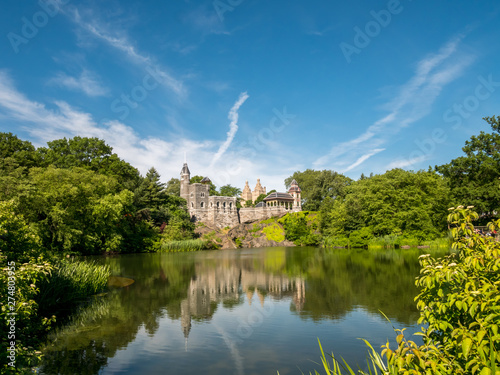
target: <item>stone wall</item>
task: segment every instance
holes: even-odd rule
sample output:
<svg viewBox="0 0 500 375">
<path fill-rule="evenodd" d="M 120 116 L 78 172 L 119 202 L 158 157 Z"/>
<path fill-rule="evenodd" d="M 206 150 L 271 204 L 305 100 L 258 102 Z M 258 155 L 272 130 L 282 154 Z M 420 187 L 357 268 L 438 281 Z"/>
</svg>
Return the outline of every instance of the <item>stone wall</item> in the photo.
<svg viewBox="0 0 500 375">
<path fill-rule="evenodd" d="M 211 207 L 213 208 L 201 209 L 191 209 L 190 212 L 191 217 L 194 218 L 195 222 L 201 222 L 218 227 L 218 228 L 233 227 L 239 224 L 238 211 L 235 207 L 231 209 L 227 208 L 221 208 Z"/>
<path fill-rule="evenodd" d="M 215 226 L 219 228 L 231 227 L 231 228 L 241 223 L 247 223 L 255 221 L 264 220 L 272 217 L 281 216 L 287 213 L 298 211 L 297 209 L 286 209 L 282 206 L 274 207 L 251 207 L 238 209 L 234 208 L 218 208 L 214 207 L 205 209 L 189 209 L 190 213 L 195 222 L 202 222 L 208 225 Z"/>
</svg>

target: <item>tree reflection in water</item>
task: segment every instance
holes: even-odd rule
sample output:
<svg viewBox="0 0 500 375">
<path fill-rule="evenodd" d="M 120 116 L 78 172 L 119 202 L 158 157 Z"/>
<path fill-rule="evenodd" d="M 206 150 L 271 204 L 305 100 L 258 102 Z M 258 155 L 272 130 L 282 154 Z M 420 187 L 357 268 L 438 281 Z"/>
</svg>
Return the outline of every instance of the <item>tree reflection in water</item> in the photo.
<svg viewBox="0 0 500 375">
<path fill-rule="evenodd" d="M 305 321 L 335 321 L 359 307 L 378 315 L 380 309 L 394 322 L 406 325 L 415 324 L 418 314 L 413 301 L 416 291 L 413 281 L 419 272 L 418 257 L 422 252 L 418 250 L 391 250 L 369 251 L 326 250 L 317 248 L 268 248 L 191 253 L 155 254 L 136 254 L 100 259 L 104 263 L 109 264 L 113 275 L 134 279 L 135 283 L 124 288 L 112 290 L 75 314 L 68 325 L 62 327 L 48 339 L 41 372 L 47 374 L 73 374 L 77 367 L 80 374 L 97 374 L 119 350 L 126 348 L 136 337 L 142 327 L 151 338 L 158 331 L 162 317 L 176 321 L 187 342 L 193 322 L 204 322 L 209 324 L 219 308 L 229 313 L 236 312 L 244 304 L 259 304 L 273 307 L 273 301 L 290 301 L 290 314 L 295 314 Z M 236 359 L 240 356 L 235 344 L 226 338 L 224 340 Z M 226 327 L 213 326 L 224 337 Z M 241 357 L 235 366 L 241 371 Z"/>
</svg>

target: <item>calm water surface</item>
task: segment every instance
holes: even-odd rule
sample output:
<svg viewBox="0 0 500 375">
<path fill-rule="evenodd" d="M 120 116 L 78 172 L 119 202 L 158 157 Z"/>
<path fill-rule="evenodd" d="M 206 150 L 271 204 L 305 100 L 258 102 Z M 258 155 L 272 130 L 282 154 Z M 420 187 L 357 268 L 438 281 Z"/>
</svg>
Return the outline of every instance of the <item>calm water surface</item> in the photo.
<svg viewBox="0 0 500 375">
<path fill-rule="evenodd" d="M 384 311 L 396 328 L 408 327 L 410 332 L 415 332 L 418 315 L 413 300 L 417 292 L 413 282 L 419 272 L 418 257 L 423 251 L 413 250 L 348 251 L 311 248 L 265 248 L 164 254 L 136 254 L 99 259 L 111 267 L 113 275 L 135 279 L 135 283 L 125 288 L 112 290 L 75 315 L 70 323 L 50 338 L 41 372 L 45 374 L 255 374 L 302 374 L 319 368 L 318 337 L 326 352 L 333 352 L 353 365 L 366 363 L 366 348 L 360 338 L 368 339 L 376 349 L 388 341 L 395 342 L 393 328 L 378 311 Z"/>
</svg>

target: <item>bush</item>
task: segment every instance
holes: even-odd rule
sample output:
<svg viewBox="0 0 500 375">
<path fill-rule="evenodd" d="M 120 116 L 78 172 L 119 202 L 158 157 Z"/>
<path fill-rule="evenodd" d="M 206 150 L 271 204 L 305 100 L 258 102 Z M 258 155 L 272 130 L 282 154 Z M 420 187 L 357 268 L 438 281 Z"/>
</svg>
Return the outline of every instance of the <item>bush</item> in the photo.
<svg viewBox="0 0 500 375">
<path fill-rule="evenodd" d="M 349 244 L 351 248 L 363 248 L 367 247 L 369 242 L 373 237 L 373 235 L 370 228 L 369 227 L 365 227 L 358 230 L 356 230 L 350 233 L 349 238 Z"/>
<path fill-rule="evenodd" d="M 349 240 L 347 237 L 343 236 L 338 236 L 336 237 L 327 237 L 323 239 L 323 245 L 324 247 L 335 248 L 348 248 L 349 246 Z"/>
<path fill-rule="evenodd" d="M 0 262 L 1 266 L 0 279 L 1 288 L 0 293 L 1 306 L 0 313 L 1 324 L 0 329 L 1 340 L 3 349 L 0 353 L 1 373 L 27 373 L 38 364 L 42 354 L 35 349 L 41 345 L 42 339 L 54 321 L 54 317 L 44 317 L 39 315 L 39 307 L 35 299 L 39 291 L 36 284 L 47 278 L 52 269 L 51 265 L 41 260 L 32 260 L 28 263 L 22 264 L 11 261 L 7 263 L 6 258 L 0 255 Z M 9 347 L 11 341 L 15 341 L 16 345 L 15 368 L 9 367 L 11 360 L 6 357 L 10 354 L 4 349 Z M 15 337 L 12 337 L 6 322 L 13 317 L 11 313 L 15 313 Z M 8 290 L 7 286 L 9 280 L 15 280 L 14 289 Z"/>
<path fill-rule="evenodd" d="M 414 342 L 405 340 L 401 332 L 397 339 L 399 347 L 393 352 L 387 343 L 382 354 L 386 355 L 389 365 L 401 373 L 411 373 L 474 374 L 497 374 L 500 369 L 500 336 L 498 330 L 500 320 L 500 243 L 491 238 L 475 233 L 472 221 L 478 218 L 477 214 L 460 206 L 449 214 L 448 221 L 452 227 L 453 247 L 457 252 L 443 258 L 434 259 L 428 254 L 420 256 L 421 273 L 415 284 L 422 290 L 416 299 L 421 316 L 418 323 L 426 325 L 421 334 L 424 344 L 418 347 Z M 500 221 L 491 224 L 492 230 L 499 227 Z"/>
<path fill-rule="evenodd" d="M 282 227 L 276 222 L 275 222 L 270 225 L 267 226 L 262 230 L 268 240 L 278 242 L 283 242 L 285 239 L 285 233 Z"/>
</svg>

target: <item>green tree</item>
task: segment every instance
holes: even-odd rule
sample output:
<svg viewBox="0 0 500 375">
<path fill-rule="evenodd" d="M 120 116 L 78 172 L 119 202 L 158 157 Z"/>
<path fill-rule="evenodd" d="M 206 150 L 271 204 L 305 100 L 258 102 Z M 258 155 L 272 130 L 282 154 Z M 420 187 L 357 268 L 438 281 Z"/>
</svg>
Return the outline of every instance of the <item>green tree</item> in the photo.
<svg viewBox="0 0 500 375">
<path fill-rule="evenodd" d="M 39 162 L 35 147 L 28 141 L 24 141 L 11 133 L 4 133 L 0 132 L 0 170 L 4 170 L 6 166 L 14 164 L 20 167 L 25 167 L 30 168 L 38 165 Z"/>
<path fill-rule="evenodd" d="M 16 136 L 11 133 L 0 133 L 0 200 L 4 200 L 15 199 L 24 188 L 24 184 L 29 168 L 36 166 L 39 162 L 35 148 L 30 142 L 21 140 Z"/>
<path fill-rule="evenodd" d="M 442 177 L 431 171 L 405 171 L 401 169 L 394 169 L 382 175 L 375 175 L 370 178 L 357 181 L 350 186 L 345 197 L 325 201 L 320 212 L 321 218 L 320 228 L 326 236 L 337 236 L 348 235 L 353 231 L 368 227 L 375 236 L 382 236 L 392 234 L 403 234 L 421 239 L 433 238 L 446 230 L 446 218 L 444 213 L 449 202 L 449 191 Z"/>
<path fill-rule="evenodd" d="M 167 182 L 166 187 L 165 192 L 170 195 L 180 196 L 180 180 L 177 178 L 172 178 Z"/>
<path fill-rule="evenodd" d="M 270 194 L 260 194 L 256 199 L 254 203 L 256 205 L 261 202 L 265 200 L 264 199 Z"/>
<path fill-rule="evenodd" d="M 42 251 L 39 237 L 33 229 L 29 227 L 25 221 L 23 216 L 16 212 L 16 207 L 13 201 L 0 201 L 0 253 L 7 257 L 7 261 L 22 262 L 27 262 L 38 257 Z"/>
<path fill-rule="evenodd" d="M 161 229 L 170 238 L 192 238 L 194 227 L 187 212 L 186 201 L 178 196 L 167 194 L 167 190 L 164 183 L 160 182 L 160 175 L 153 166 L 147 173 L 134 193 L 134 202 L 138 215 L 142 220 L 151 221 L 152 225 Z"/>
<path fill-rule="evenodd" d="M 452 160 L 450 163 L 439 166 L 436 166 L 436 170 L 448 179 L 452 194 L 453 200 L 452 204 L 473 205 L 485 221 L 486 221 L 500 211 L 500 191 L 498 187 L 500 175 L 500 116 L 494 117 L 485 117 L 484 120 L 492 127 L 493 133 L 480 132 L 478 136 L 473 136 L 467 141 L 462 149 L 466 155 Z"/>
<path fill-rule="evenodd" d="M 106 144 L 105 141 L 97 138 L 90 138 L 77 136 L 70 139 L 65 138 L 52 141 L 47 143 L 48 147 L 41 147 L 37 149 L 41 162 L 42 167 L 52 165 L 58 168 L 66 168 L 79 167 L 117 178 L 121 186 L 129 189 L 133 189 L 139 180 L 140 176 L 138 170 L 119 158 L 118 155 L 112 152 L 112 147 Z"/>
<path fill-rule="evenodd" d="M 295 179 L 302 191 L 301 195 L 302 199 L 302 206 L 304 210 L 315 211 L 319 211 L 321 204 L 325 198 L 329 197 L 334 198 L 345 196 L 346 188 L 352 183 L 351 179 L 336 172 L 329 170 L 324 170 L 320 171 L 308 169 L 303 172 L 296 172 L 291 176 L 285 180 L 285 185 L 289 188 L 293 179 Z"/>
<path fill-rule="evenodd" d="M 239 188 L 231 186 L 232 185 L 228 184 L 221 187 L 220 187 L 219 191 L 219 195 L 222 196 L 236 197 L 240 195 L 242 191 Z"/>
<path fill-rule="evenodd" d="M 39 168 L 32 168 L 29 175 L 30 179 L 27 188 L 20 197 L 19 209 L 31 224 L 36 228 L 44 247 L 59 252 L 75 252 L 83 254 L 94 254 L 106 251 L 119 251 L 123 239 L 120 232 L 120 224 L 125 215 L 131 212 L 133 199 L 133 194 L 127 190 L 116 193 L 118 183 L 115 178 L 98 174 L 94 172 L 80 168 L 62 169 L 51 166 L 45 169 Z"/>
</svg>

